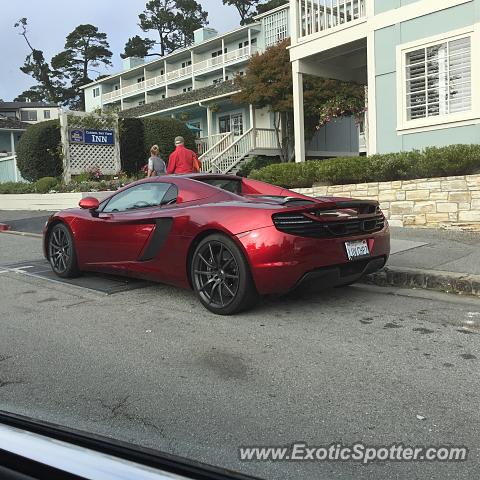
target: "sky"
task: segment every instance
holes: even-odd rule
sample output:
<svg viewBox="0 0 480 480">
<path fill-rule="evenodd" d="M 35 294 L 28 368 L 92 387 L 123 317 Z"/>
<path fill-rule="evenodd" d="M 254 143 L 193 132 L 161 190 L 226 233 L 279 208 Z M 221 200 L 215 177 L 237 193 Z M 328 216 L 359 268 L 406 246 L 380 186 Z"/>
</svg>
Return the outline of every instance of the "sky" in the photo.
<svg viewBox="0 0 480 480">
<path fill-rule="evenodd" d="M 48 61 L 53 56 L 63 50 L 66 36 L 78 25 L 90 23 L 98 27 L 100 31 L 106 33 L 113 54 L 112 61 L 114 65 L 107 69 L 100 69 L 103 73 L 112 74 L 121 70 L 121 60 L 120 55 L 128 38 L 135 35 L 146 36 L 138 26 L 138 14 L 144 10 L 146 0 L 83 0 L 79 1 L 65 0 L 0 0 L 0 58 L 2 74 L 0 78 L 0 99 L 11 101 L 19 94 L 36 83 L 33 79 L 19 70 L 30 50 L 24 40 L 13 27 L 14 23 L 23 16 L 28 18 L 29 39 L 35 49 L 42 50 Z M 209 26 L 223 33 L 239 26 L 239 15 L 233 7 L 224 6 L 221 0 L 198 0 L 204 11 L 208 12 Z M 155 38 L 153 31 L 151 37 Z"/>
</svg>

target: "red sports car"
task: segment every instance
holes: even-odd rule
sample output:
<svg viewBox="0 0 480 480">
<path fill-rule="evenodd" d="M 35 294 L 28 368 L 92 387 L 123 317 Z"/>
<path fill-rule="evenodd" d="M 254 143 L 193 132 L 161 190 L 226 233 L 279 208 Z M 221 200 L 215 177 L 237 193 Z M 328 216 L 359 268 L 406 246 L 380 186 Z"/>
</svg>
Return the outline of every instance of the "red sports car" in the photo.
<svg viewBox="0 0 480 480">
<path fill-rule="evenodd" d="M 44 252 L 55 273 L 62 277 L 73 277 L 85 270 L 127 275 L 166 283 L 194 290 L 201 303 L 212 312 L 219 314 L 232 314 L 248 308 L 259 295 L 284 293 L 297 288 L 336 286 L 353 283 L 364 275 L 382 268 L 386 262 L 390 251 L 389 226 L 376 201 L 324 197 L 314 198 L 255 180 L 228 175 L 193 174 L 155 177 L 141 180 L 122 188 L 101 202 L 92 197 L 81 199 L 78 209 L 63 210 L 50 217 L 44 229 Z"/>
</svg>

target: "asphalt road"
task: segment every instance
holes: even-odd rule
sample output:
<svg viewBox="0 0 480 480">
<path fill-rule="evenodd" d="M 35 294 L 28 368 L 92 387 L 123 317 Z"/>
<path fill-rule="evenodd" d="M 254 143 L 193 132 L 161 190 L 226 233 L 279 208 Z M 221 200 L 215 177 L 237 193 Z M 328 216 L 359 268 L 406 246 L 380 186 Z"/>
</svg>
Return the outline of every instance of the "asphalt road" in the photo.
<svg viewBox="0 0 480 480">
<path fill-rule="evenodd" d="M 0 269 L 0 408 L 155 448 L 270 479 L 471 479 L 480 477 L 479 449 L 480 415 L 479 359 L 480 301 L 425 291 L 389 289 L 359 285 L 299 298 L 267 299 L 251 312 L 232 317 L 216 317 L 202 308 L 190 292 L 160 285 L 109 295 Z M 309 445 L 328 445 L 334 442 L 388 445 L 394 442 L 416 445 L 466 445 L 471 449 L 467 463 L 424 463 L 382 462 L 366 466 L 353 462 L 241 463 L 237 458 L 239 445 L 283 445 L 305 440 Z M 40 239 L 0 233 L 0 265 L 41 259 Z"/>
</svg>

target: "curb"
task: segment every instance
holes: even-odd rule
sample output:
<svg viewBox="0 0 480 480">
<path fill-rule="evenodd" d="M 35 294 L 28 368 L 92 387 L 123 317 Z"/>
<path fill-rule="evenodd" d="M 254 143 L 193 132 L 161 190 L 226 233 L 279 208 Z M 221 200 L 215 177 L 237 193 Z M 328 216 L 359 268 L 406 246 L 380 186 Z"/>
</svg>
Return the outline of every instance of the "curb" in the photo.
<svg viewBox="0 0 480 480">
<path fill-rule="evenodd" d="M 6 231 L 10 229 L 10 226 L 6 224 L 2 223 L 0 223 L 0 231 Z"/>
<path fill-rule="evenodd" d="M 382 270 L 366 276 L 363 282 L 380 286 L 389 286 L 413 288 L 417 288 L 458 294 L 469 295 L 480 297 L 480 275 L 452 272 L 419 269 L 403 267 L 394 267 L 388 266 Z"/>
</svg>

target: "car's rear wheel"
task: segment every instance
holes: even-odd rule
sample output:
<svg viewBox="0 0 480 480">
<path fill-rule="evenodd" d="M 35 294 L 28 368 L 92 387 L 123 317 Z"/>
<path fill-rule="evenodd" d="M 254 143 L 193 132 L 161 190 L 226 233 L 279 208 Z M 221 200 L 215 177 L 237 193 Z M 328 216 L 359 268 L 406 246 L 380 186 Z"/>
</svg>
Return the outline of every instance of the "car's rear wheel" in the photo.
<svg viewBox="0 0 480 480">
<path fill-rule="evenodd" d="M 248 264 L 239 247 L 229 238 L 221 234 L 212 234 L 202 240 L 197 247 L 193 255 L 191 266 L 191 277 L 195 293 L 203 305 L 209 310 L 216 314 L 227 315 L 237 313 L 252 306 L 258 296 L 251 276 Z"/>
<path fill-rule="evenodd" d="M 48 238 L 48 257 L 53 271 L 59 276 L 65 278 L 72 278 L 80 275 L 80 271 L 78 267 L 78 263 L 72 235 L 69 229 L 64 224 L 60 223 L 53 226 Z"/>
</svg>

